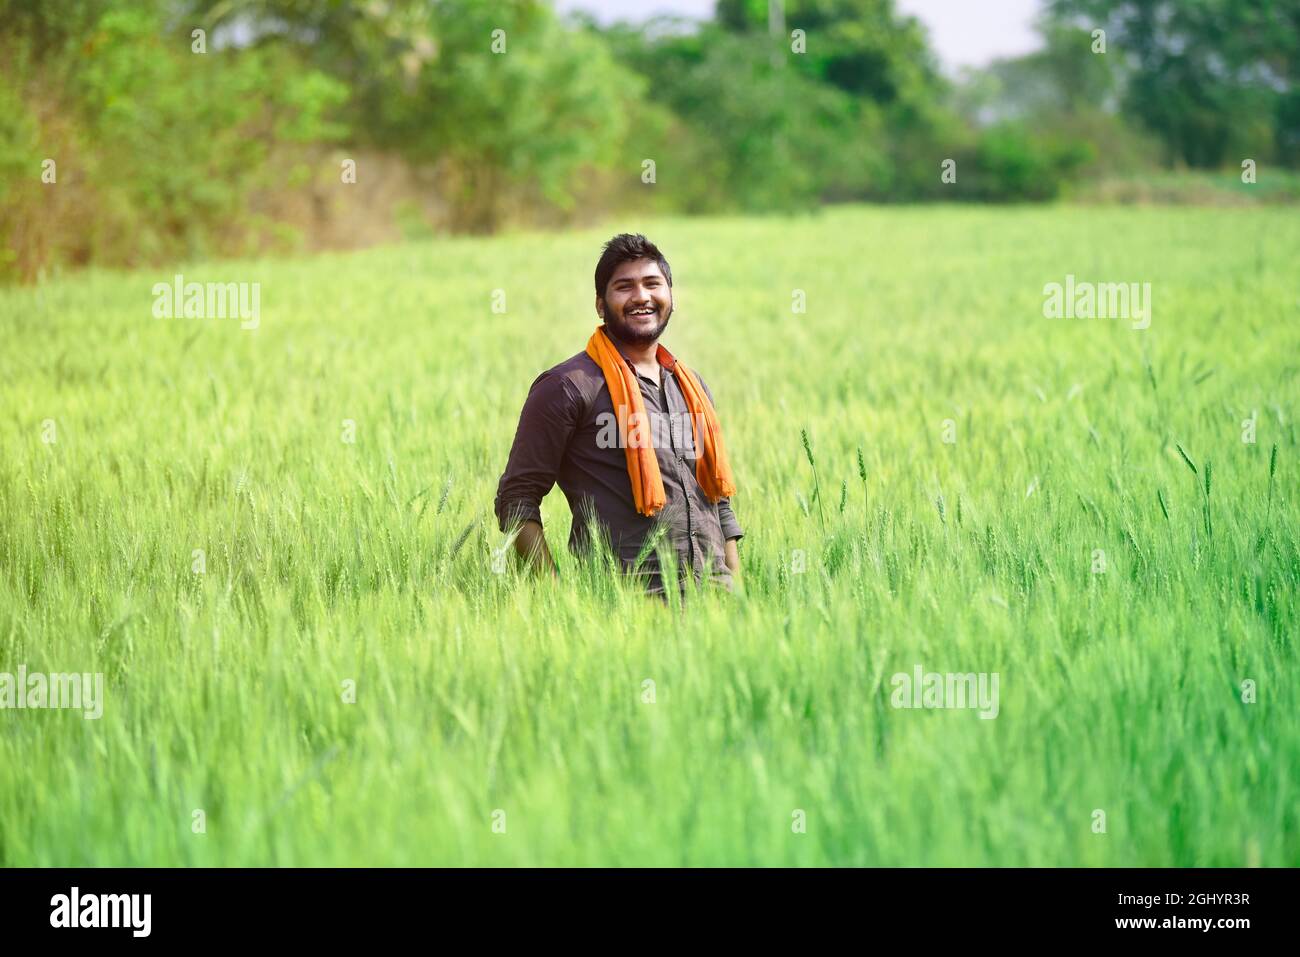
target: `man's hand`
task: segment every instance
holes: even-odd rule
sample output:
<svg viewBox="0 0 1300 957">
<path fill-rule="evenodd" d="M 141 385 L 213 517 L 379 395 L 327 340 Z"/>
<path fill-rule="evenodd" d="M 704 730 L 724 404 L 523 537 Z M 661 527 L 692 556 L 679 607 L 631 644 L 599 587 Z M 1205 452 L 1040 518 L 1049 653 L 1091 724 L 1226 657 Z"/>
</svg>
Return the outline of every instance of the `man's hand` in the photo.
<svg viewBox="0 0 1300 957">
<path fill-rule="evenodd" d="M 524 521 L 514 542 L 515 549 L 530 570 L 537 572 L 545 571 L 558 578 L 558 569 L 549 550 L 545 539 L 542 524 L 532 520 Z"/>
<path fill-rule="evenodd" d="M 724 549 L 725 554 L 724 556 L 726 565 L 731 572 L 734 581 L 738 583 L 740 578 L 740 563 L 738 552 L 737 543 L 738 539 L 733 538 L 726 541 Z"/>
</svg>

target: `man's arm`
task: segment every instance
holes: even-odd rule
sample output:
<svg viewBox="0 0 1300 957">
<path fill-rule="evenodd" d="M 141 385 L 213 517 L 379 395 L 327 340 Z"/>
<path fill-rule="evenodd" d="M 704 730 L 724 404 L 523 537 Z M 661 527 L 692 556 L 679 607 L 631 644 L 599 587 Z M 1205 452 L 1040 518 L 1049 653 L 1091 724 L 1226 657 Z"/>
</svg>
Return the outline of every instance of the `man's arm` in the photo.
<svg viewBox="0 0 1300 957">
<path fill-rule="evenodd" d="M 564 454 L 577 424 L 581 403 L 575 387 L 564 377 L 543 373 L 534 382 L 525 401 L 505 471 L 500 480 L 494 505 L 501 532 L 507 532 L 517 521 L 521 524 L 513 546 L 529 568 L 557 574 L 556 565 L 546 543 L 541 522 L 540 503 L 555 483 Z"/>
<path fill-rule="evenodd" d="M 725 541 L 725 561 L 734 578 L 739 577 L 740 567 L 737 544 L 738 539 L 732 538 Z"/>
<path fill-rule="evenodd" d="M 723 535 L 725 539 L 724 554 L 725 563 L 735 578 L 739 575 L 740 567 L 737 543 L 744 533 L 731 507 L 729 497 L 724 497 L 717 502 L 717 512 Z M 716 404 L 709 386 L 697 375 L 701 385 L 716 411 Z"/>
</svg>

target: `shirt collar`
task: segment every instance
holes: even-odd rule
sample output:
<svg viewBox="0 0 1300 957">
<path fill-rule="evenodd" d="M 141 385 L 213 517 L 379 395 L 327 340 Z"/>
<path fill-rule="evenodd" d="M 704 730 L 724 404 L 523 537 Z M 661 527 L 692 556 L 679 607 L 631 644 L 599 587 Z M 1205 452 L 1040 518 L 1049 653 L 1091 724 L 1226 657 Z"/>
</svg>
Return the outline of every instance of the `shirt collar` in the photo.
<svg viewBox="0 0 1300 957">
<path fill-rule="evenodd" d="M 662 387 L 666 378 L 666 370 L 661 366 L 658 367 L 660 372 L 660 377 L 658 381 L 650 378 L 641 373 L 637 368 L 628 362 L 628 366 L 639 379 L 644 379 L 652 383 L 657 387 Z M 626 357 L 624 359 L 626 363 Z"/>
</svg>

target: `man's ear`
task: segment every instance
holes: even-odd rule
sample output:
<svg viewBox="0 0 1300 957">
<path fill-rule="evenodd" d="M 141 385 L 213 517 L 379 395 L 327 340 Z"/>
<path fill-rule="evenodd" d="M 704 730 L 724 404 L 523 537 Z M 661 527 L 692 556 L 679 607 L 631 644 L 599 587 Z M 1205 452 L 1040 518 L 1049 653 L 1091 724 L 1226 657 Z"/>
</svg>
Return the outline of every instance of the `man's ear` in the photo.
<svg viewBox="0 0 1300 957">
<path fill-rule="evenodd" d="M 605 308 L 604 303 L 601 297 L 597 296 L 595 301 L 597 314 L 603 321 L 605 318 Z"/>
</svg>

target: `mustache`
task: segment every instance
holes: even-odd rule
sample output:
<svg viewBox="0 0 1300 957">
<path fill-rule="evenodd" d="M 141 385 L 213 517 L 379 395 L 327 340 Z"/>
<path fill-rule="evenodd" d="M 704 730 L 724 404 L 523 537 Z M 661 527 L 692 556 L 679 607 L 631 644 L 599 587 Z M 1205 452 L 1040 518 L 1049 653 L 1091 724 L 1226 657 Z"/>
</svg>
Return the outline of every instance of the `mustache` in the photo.
<svg viewBox="0 0 1300 957">
<path fill-rule="evenodd" d="M 617 315 L 621 318 L 636 310 L 650 308 L 655 314 L 662 315 L 667 315 L 672 313 L 674 306 L 672 303 L 666 304 L 661 304 L 657 302 L 653 302 L 643 305 L 625 305 L 617 310 Z"/>
<path fill-rule="evenodd" d="M 608 308 L 605 317 L 605 329 L 616 338 L 628 343 L 640 343 L 654 341 L 664 332 L 674 311 L 672 304 L 664 305 L 655 303 L 651 306 L 656 311 L 650 315 L 656 320 L 654 326 L 649 329 L 638 330 L 626 315 L 626 309 Z"/>
</svg>

